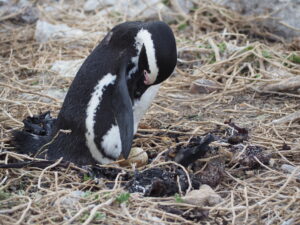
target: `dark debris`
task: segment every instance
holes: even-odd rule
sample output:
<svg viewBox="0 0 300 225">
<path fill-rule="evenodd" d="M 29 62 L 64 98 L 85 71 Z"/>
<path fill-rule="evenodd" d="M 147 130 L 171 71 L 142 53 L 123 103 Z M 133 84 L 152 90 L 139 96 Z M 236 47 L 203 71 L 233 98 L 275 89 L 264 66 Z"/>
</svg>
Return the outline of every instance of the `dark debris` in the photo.
<svg viewBox="0 0 300 225">
<path fill-rule="evenodd" d="M 239 163 L 240 165 L 248 167 L 250 169 L 256 169 L 260 167 L 260 163 L 254 158 L 256 158 L 262 163 L 268 165 L 271 157 L 271 155 L 266 153 L 266 148 L 260 146 L 250 145 L 251 146 L 247 146 L 244 153 L 242 154 L 240 160 L 239 158 Z M 237 154 L 242 151 L 243 151 L 244 147 L 243 145 L 236 145 L 231 147 L 231 150 Z"/>
<path fill-rule="evenodd" d="M 204 170 L 198 173 L 197 170 L 197 166 L 198 168 L 198 170 L 202 168 L 198 166 L 196 164 L 194 168 L 193 168 L 196 173 L 197 171 L 197 175 L 195 175 L 201 184 L 206 184 L 212 187 L 212 188 L 217 186 L 222 181 L 224 176 L 225 176 L 225 162 L 224 158 L 215 158 L 217 159 L 210 160 L 205 167 Z"/>
<path fill-rule="evenodd" d="M 177 177 L 179 177 L 180 188 L 183 192 L 187 190 L 188 186 L 188 180 L 186 175 L 182 169 L 174 166 L 173 168 L 169 167 L 159 168 L 154 168 L 148 169 L 142 172 L 137 171 L 130 181 L 125 186 L 129 192 L 139 192 L 144 194 L 144 196 L 159 197 L 171 196 L 179 192 L 179 189 L 177 181 Z M 199 188 L 200 182 L 197 177 L 190 174 L 191 178 L 192 186 L 195 188 Z"/>
<path fill-rule="evenodd" d="M 214 141 L 215 137 L 211 134 L 209 134 L 205 136 L 201 138 L 202 137 L 196 137 L 191 139 L 187 146 L 185 146 L 181 147 L 176 155 L 175 160 L 176 162 L 181 164 L 186 167 L 197 160 L 198 159 L 204 156 L 205 154 L 209 149 L 209 144 Z"/>
<path fill-rule="evenodd" d="M 228 132 L 230 136 L 227 139 L 227 141 L 228 143 L 233 145 L 241 143 L 248 140 L 249 134 L 248 129 L 244 128 L 242 128 L 238 126 L 234 123 L 233 123 L 231 119 L 229 121 L 225 121 L 224 123 L 229 125 L 232 129 L 231 128 Z"/>
<path fill-rule="evenodd" d="M 168 213 L 174 214 L 178 216 L 180 216 L 188 220 L 195 222 L 203 221 L 203 219 L 207 218 L 209 214 L 209 211 L 196 207 L 192 209 L 191 208 L 187 208 L 185 209 L 181 207 L 159 205 L 159 208 L 167 212 Z"/>
</svg>

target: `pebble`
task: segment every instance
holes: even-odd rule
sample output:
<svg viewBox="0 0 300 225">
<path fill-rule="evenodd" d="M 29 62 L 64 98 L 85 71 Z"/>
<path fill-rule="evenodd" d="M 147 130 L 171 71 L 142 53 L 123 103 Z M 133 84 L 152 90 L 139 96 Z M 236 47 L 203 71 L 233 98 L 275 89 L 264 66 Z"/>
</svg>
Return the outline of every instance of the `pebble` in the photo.
<svg viewBox="0 0 300 225">
<path fill-rule="evenodd" d="M 206 206 L 213 206 L 220 203 L 222 200 L 222 199 L 209 185 L 203 184 L 205 185 L 201 185 L 200 189 L 196 190 L 193 190 L 188 193 L 183 197 L 182 196 L 182 200 L 186 203 L 201 207 Z"/>
<path fill-rule="evenodd" d="M 123 161 L 119 163 L 122 166 L 128 166 L 132 164 L 136 164 L 136 166 L 140 167 L 146 165 L 148 162 L 148 156 L 146 152 L 141 148 L 137 147 L 133 147 L 135 148 L 132 148 L 128 157 L 128 159 Z"/>
<path fill-rule="evenodd" d="M 217 83 L 211 80 L 203 79 L 197 79 L 191 84 L 190 89 L 190 93 L 195 94 L 208 94 L 213 92 L 217 90 L 218 90 L 219 86 Z"/>
</svg>

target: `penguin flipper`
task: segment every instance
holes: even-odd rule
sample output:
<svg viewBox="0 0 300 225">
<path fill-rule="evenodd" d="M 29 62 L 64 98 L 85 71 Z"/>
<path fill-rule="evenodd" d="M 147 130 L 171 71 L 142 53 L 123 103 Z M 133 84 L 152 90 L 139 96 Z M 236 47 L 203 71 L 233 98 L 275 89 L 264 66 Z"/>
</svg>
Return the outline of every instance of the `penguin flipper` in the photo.
<svg viewBox="0 0 300 225">
<path fill-rule="evenodd" d="M 127 159 L 130 152 L 133 139 L 134 127 L 132 103 L 128 90 L 126 79 L 126 64 L 124 63 L 120 70 L 120 73 L 116 83 L 116 85 L 112 102 L 113 111 L 115 116 L 116 121 L 120 131 L 120 135 L 122 146 L 122 153 L 123 157 Z"/>
</svg>

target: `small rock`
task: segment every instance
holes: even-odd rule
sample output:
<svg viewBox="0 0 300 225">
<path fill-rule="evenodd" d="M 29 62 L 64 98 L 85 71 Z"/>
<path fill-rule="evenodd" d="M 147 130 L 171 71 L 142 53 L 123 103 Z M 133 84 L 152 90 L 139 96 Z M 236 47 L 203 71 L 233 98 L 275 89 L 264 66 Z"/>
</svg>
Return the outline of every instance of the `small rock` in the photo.
<svg viewBox="0 0 300 225">
<path fill-rule="evenodd" d="M 51 88 L 50 89 L 46 89 L 40 92 L 43 94 L 56 99 L 60 101 L 63 101 L 66 95 L 67 91 L 68 90 L 63 89 L 59 89 Z M 23 99 L 33 101 L 41 101 L 47 103 L 53 102 L 54 101 L 50 98 L 42 96 L 32 94 L 24 93 L 21 95 Z"/>
<path fill-rule="evenodd" d="M 299 22 L 300 16 L 299 12 L 300 8 L 300 1 L 298 0 L 241 0 L 212 0 L 214 2 L 227 7 L 240 13 L 246 16 L 250 16 L 261 17 L 261 20 L 253 20 L 257 25 L 266 29 L 270 32 L 283 37 L 289 40 L 299 37 L 300 33 L 300 26 Z M 270 16 L 264 16 L 268 14 Z"/>
<path fill-rule="evenodd" d="M 63 101 L 65 97 L 67 92 L 66 90 L 58 89 L 50 88 L 52 89 L 49 89 L 42 91 L 42 93 L 50 97 Z M 43 102 L 50 103 L 52 100 L 49 98 L 45 97 L 41 97 L 40 100 Z"/>
<path fill-rule="evenodd" d="M 173 0 L 172 2 L 171 0 L 172 7 L 172 9 L 173 7 L 175 11 L 180 11 L 182 10 L 185 14 L 187 14 L 191 11 L 190 10 L 194 8 L 194 3 L 192 1 L 188 0 Z M 178 7 L 180 7 L 180 9 L 178 10 Z"/>
<path fill-rule="evenodd" d="M 0 0 L 0 7 L 1 5 L 0 12 L 0 17 L 1 17 L 9 16 L 9 19 L 17 20 L 18 21 L 31 24 L 38 20 L 39 14 L 39 13 L 36 7 L 34 7 L 32 3 L 26 0 L 21 0 L 17 2 L 13 1 L 5 0 Z M 9 14 L 10 15 L 12 16 L 10 18 Z"/>
<path fill-rule="evenodd" d="M 274 158 L 271 158 L 269 161 L 269 163 L 270 167 L 274 167 L 274 166 L 276 162 Z"/>
<path fill-rule="evenodd" d="M 98 14 L 99 18 L 113 12 L 116 12 L 126 16 L 131 19 L 135 19 L 136 18 L 144 20 L 158 19 L 158 15 L 160 14 L 164 22 L 170 22 L 175 20 L 174 14 L 171 9 L 164 4 L 159 0 L 150 0 L 146 2 L 146 1 L 133 0 L 131 1 L 115 1 L 114 5 L 109 3 L 112 1 L 101 1 L 107 3 L 105 9 L 101 10 Z M 101 4 L 99 3 L 97 7 L 100 7 Z M 93 7 L 91 7 L 87 9 L 91 9 Z M 100 0 L 96 1 L 100 2 Z"/>
<path fill-rule="evenodd" d="M 296 167 L 286 164 L 283 164 L 281 167 L 282 170 L 286 172 L 291 173 L 296 169 L 297 169 Z M 298 167 L 298 172 L 296 173 L 296 177 L 299 181 L 300 179 L 300 167 L 299 169 Z"/>
<path fill-rule="evenodd" d="M 135 163 L 138 167 L 140 167 L 147 164 L 148 160 L 148 156 L 146 152 L 141 148 L 137 147 L 135 147 L 131 149 L 128 159 L 123 161 L 119 163 L 122 166 L 128 166 Z"/>
<path fill-rule="evenodd" d="M 75 204 L 79 202 L 80 198 L 82 198 L 85 194 L 85 192 L 77 190 L 78 191 L 74 191 L 63 197 L 60 202 L 62 205 L 70 207 L 74 207 Z"/>
<path fill-rule="evenodd" d="M 285 221 L 280 224 L 282 225 L 294 225 L 295 223 L 294 218 L 292 218 L 290 219 Z"/>
<path fill-rule="evenodd" d="M 279 65 L 277 66 L 272 65 L 274 64 L 270 64 L 266 66 L 266 70 L 268 73 L 267 77 L 268 77 L 275 80 L 287 78 L 294 76 L 293 74 L 288 71 L 288 69 L 284 69 L 286 68 Z"/>
<path fill-rule="evenodd" d="M 43 43 L 44 43 L 52 39 L 74 39 L 81 38 L 86 39 L 90 37 L 97 36 L 98 36 L 102 33 L 100 32 L 96 32 L 90 33 L 83 31 L 79 29 L 73 28 L 70 27 L 65 24 L 61 24 L 55 25 L 49 23 L 45 21 L 38 20 L 36 26 L 35 34 L 35 38 L 38 42 Z"/>
<path fill-rule="evenodd" d="M 98 9 L 100 8 L 104 8 L 108 6 L 111 6 L 117 3 L 117 1 L 115 0 L 88 0 L 84 5 L 84 10 L 87 12 L 93 11 Z"/>
<path fill-rule="evenodd" d="M 227 43 L 226 44 L 226 49 L 225 51 L 230 55 L 234 53 L 234 52 L 241 51 L 247 48 L 249 46 L 238 46 L 229 42 Z"/>
<path fill-rule="evenodd" d="M 190 89 L 190 93 L 195 94 L 208 94 L 213 92 L 219 89 L 219 85 L 215 82 L 210 80 L 204 79 L 197 79 L 191 84 Z"/>
<path fill-rule="evenodd" d="M 59 74 L 60 76 L 65 77 L 75 77 L 75 76 L 82 64 L 84 60 L 82 59 L 78 59 L 76 60 L 59 60 L 54 62 L 50 70 L 55 72 Z"/>
<path fill-rule="evenodd" d="M 193 190 L 188 193 L 183 197 L 182 196 L 182 200 L 186 203 L 201 207 L 206 206 L 213 206 L 221 202 L 222 200 L 222 198 L 208 185 L 204 185 L 206 184 L 202 185 L 201 186 L 199 190 Z"/>
</svg>

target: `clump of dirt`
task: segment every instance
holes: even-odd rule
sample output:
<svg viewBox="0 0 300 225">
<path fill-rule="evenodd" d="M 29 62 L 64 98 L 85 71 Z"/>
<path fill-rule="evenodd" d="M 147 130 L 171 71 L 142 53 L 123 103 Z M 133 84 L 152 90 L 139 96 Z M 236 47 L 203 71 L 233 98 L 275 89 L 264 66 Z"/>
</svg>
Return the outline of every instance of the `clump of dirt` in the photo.
<svg viewBox="0 0 300 225">
<path fill-rule="evenodd" d="M 165 196 L 169 196 L 173 195 L 178 192 L 177 182 L 176 184 L 177 171 L 169 171 L 165 169 L 157 168 L 153 168 L 140 172 L 137 171 L 133 177 L 126 185 L 130 193 L 131 192 L 139 192 L 144 194 L 144 196 L 160 197 Z M 186 188 L 187 185 L 183 175 L 179 175 L 180 184 L 181 184 Z"/>
<path fill-rule="evenodd" d="M 216 187 L 219 183 L 220 184 L 223 179 L 225 175 L 225 160 L 222 156 L 218 158 L 210 160 L 205 166 L 202 162 L 202 166 L 204 166 L 204 169 L 202 170 L 198 170 L 195 168 L 200 168 L 198 164 L 198 166 L 194 168 L 194 170 L 196 174 L 195 176 L 198 178 L 201 183 L 202 184 L 206 184 L 212 187 Z"/>
<path fill-rule="evenodd" d="M 198 207 L 192 208 L 175 207 L 169 206 L 160 205 L 159 208 L 169 213 L 174 214 L 178 216 L 180 216 L 188 220 L 195 222 L 199 222 L 208 217 L 210 211 L 202 209 Z"/>
<path fill-rule="evenodd" d="M 261 166 L 259 162 L 268 165 L 271 157 L 271 155 L 266 153 L 266 148 L 258 146 L 252 145 L 246 146 L 246 147 L 242 145 L 235 145 L 231 147 L 231 151 L 232 151 L 237 155 L 241 155 L 238 159 L 239 164 L 246 167 L 250 169 L 256 169 L 260 167 Z"/>
<path fill-rule="evenodd" d="M 95 166 L 88 175 L 92 177 L 107 179 L 105 180 L 111 181 L 106 183 L 107 188 L 112 188 L 113 185 L 116 178 L 119 173 L 122 173 L 122 184 L 128 191 L 132 193 L 137 192 L 142 193 L 144 196 L 159 197 L 173 196 L 175 194 L 180 190 L 184 192 L 188 189 L 188 179 L 186 173 L 180 168 L 174 165 L 175 166 L 164 166 L 160 168 L 157 167 L 144 170 L 145 171 L 125 172 L 120 169 L 116 168 L 110 168 Z M 199 188 L 201 183 L 199 177 L 189 174 L 193 188 Z"/>
</svg>

